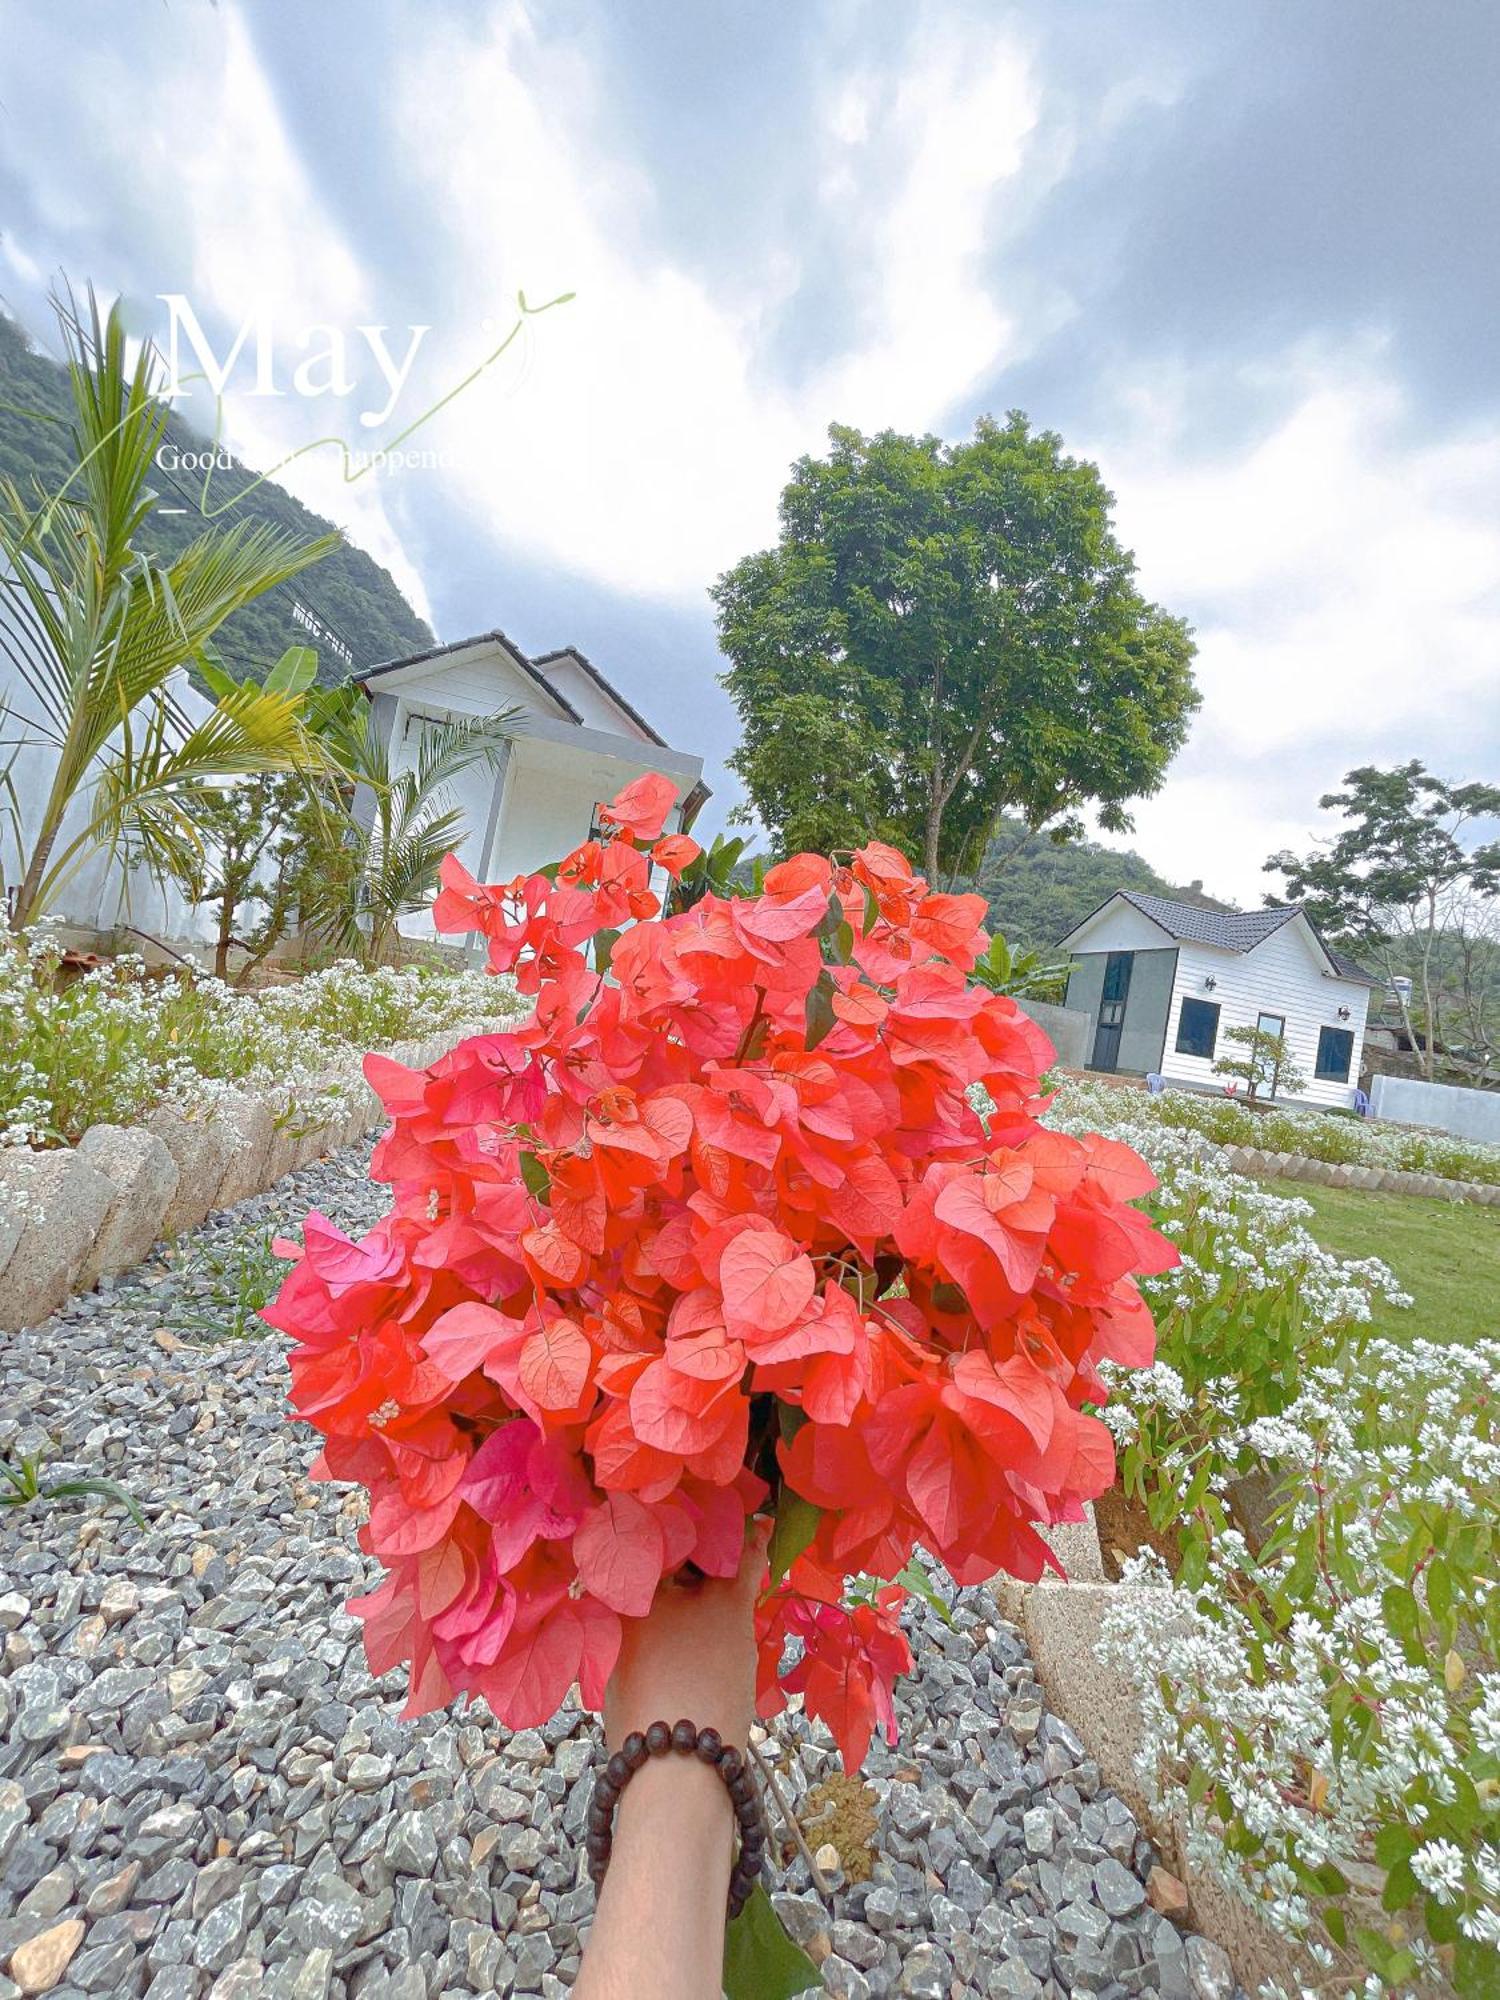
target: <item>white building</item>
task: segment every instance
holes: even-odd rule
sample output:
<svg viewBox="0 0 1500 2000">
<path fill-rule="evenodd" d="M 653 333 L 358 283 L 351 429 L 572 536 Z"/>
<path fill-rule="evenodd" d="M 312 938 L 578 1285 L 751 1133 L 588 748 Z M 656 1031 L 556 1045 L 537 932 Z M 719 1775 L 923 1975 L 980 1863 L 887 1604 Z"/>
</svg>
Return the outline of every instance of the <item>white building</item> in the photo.
<svg viewBox="0 0 1500 2000">
<path fill-rule="evenodd" d="M 1294 1101 L 1326 1107 L 1349 1107 L 1359 1077 L 1369 995 L 1382 982 L 1325 944 L 1300 905 L 1224 914 L 1131 891 L 1118 891 L 1060 942 L 1074 957 L 1065 1004 L 1091 1016 L 1089 1068 L 1125 1074 L 1158 1073 L 1171 1083 L 1221 1092 L 1225 1080 L 1212 1072 L 1215 1058 L 1245 1052 L 1224 1040 L 1227 1029 L 1248 1025 L 1284 1037 L 1289 1054 L 1308 1081 Z"/>
<path fill-rule="evenodd" d="M 495 630 L 368 669 L 356 677 L 374 706 L 377 723 L 394 747 L 393 770 L 414 763 L 422 729 L 510 710 L 520 713 L 497 761 L 476 761 L 448 786 L 452 802 L 467 819 L 467 832 L 454 851 L 480 881 L 504 881 L 560 858 L 589 836 L 597 807 L 647 770 L 663 774 L 678 786 L 678 802 L 668 828 L 686 830 L 709 793 L 702 780 L 702 758 L 671 747 L 582 653 L 571 647 L 530 658 L 501 631 Z M 402 920 L 403 931 L 431 934 L 426 913 Z"/>
</svg>

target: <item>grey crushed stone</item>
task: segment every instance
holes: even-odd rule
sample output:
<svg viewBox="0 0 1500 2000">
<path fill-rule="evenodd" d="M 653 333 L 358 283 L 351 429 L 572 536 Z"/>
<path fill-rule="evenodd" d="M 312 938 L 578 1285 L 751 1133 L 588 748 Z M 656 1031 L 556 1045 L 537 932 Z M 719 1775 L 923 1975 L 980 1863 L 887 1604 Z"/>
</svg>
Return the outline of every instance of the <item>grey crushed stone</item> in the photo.
<svg viewBox="0 0 1500 2000">
<path fill-rule="evenodd" d="M 233 1338 L 240 1268 L 268 1227 L 290 1232 L 313 1205 L 356 1234 L 379 1217 L 388 1197 L 366 1179 L 367 1148 L 353 1148 L 302 1170 L 0 1349 L 0 1450 L 46 1452 L 49 1477 L 102 1476 L 122 1483 L 147 1515 L 145 1531 L 96 1499 L 5 1511 L 0 1526 L 0 2000 L 19 1990 L 5 1972 L 19 1945 L 71 1917 L 87 1927 L 53 2000 L 429 2000 L 468 1993 L 561 1996 L 571 1987 L 594 1903 L 581 1851 L 596 1725 L 570 1708 L 541 1729 L 510 1734 L 480 1710 L 400 1722 L 402 1676 L 372 1677 L 345 1602 L 377 1576 L 354 1542 L 360 1499 L 307 1477 L 317 1440 L 284 1420 L 285 1344 L 279 1336 Z M 1234 1976 L 1218 1947 L 1183 1935 L 1144 1901 L 1152 1851 L 1071 1730 L 1048 1712 L 1023 1645 L 984 1589 L 950 1593 L 952 1627 L 915 1601 L 906 1613 L 920 1672 L 898 1690 L 901 1743 L 873 1745 L 866 1770 L 880 1803 L 874 1874 L 822 1904 L 797 1858 L 771 1884 L 781 1915 L 821 1960 L 826 1992 L 849 2000 L 887 1996 L 1235 2000 Z M 794 1710 L 765 1744 L 794 1803 L 840 1769 L 827 1734 Z"/>
</svg>

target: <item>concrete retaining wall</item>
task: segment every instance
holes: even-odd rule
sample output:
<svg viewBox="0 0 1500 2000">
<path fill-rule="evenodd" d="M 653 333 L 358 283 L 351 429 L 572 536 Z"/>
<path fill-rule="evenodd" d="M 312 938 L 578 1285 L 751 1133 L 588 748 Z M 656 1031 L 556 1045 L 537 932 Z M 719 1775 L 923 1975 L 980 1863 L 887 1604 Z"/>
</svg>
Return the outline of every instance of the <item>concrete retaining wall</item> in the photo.
<svg viewBox="0 0 1500 2000">
<path fill-rule="evenodd" d="M 1432 1083 L 1405 1076 L 1378 1074 L 1371 1080 L 1371 1105 L 1375 1115 L 1398 1123 L 1433 1128 L 1457 1137 L 1500 1145 L 1500 1090 L 1485 1090 Z"/>
<path fill-rule="evenodd" d="M 1046 1032 L 1054 1044 L 1059 1064 L 1076 1069 L 1084 1066 L 1091 1049 L 1093 1016 L 1081 1010 L 1025 998 L 1017 998 L 1017 1005 Z"/>
<path fill-rule="evenodd" d="M 1401 1193 L 1448 1201 L 1500 1206 L 1500 1184 L 1467 1182 L 1435 1175 L 1353 1164 L 1337 1164 L 1311 1158 L 1239 1146 L 1227 1146 L 1221 1149 L 1233 1170 L 1257 1179 L 1291 1179 L 1329 1186 Z"/>
<path fill-rule="evenodd" d="M 356 1066 L 330 1079 L 350 1091 L 349 1107 L 333 1120 L 307 1129 L 286 1100 L 237 1092 L 223 1097 L 202 1120 L 162 1107 L 138 1127 L 94 1126 L 73 1150 L 0 1149 L 0 1332 L 36 1326 L 77 1290 L 86 1290 L 137 1265 L 158 1241 L 197 1226 L 211 1213 L 266 1190 L 285 1174 L 365 1134 L 384 1121 L 384 1109 Z M 495 1021 L 477 1020 L 457 1025 L 425 1040 L 401 1043 L 384 1052 L 413 1069 L 428 1067 L 466 1036 L 494 1031 Z"/>
<path fill-rule="evenodd" d="M 1148 1587 L 1104 1582 L 1097 1533 L 1091 1520 L 1085 1525 L 1046 1531 L 1071 1577 L 1066 1583 L 1053 1578 L 1033 1586 L 1002 1580 L 995 1588 L 1003 1610 L 1023 1633 L 1050 1708 L 1074 1729 L 1098 1764 L 1102 1778 L 1125 1800 L 1186 1888 L 1190 1925 L 1227 1952 L 1241 1986 L 1252 1993 L 1265 1981 L 1275 1981 L 1294 1993 L 1327 1979 L 1299 1943 L 1275 1929 L 1212 1874 L 1186 1859 L 1185 1824 L 1179 1816 L 1165 1817 L 1151 1809 L 1137 1764 L 1145 1740 L 1138 1699 L 1129 1677 L 1100 1659 L 1098 1650 L 1105 1616 L 1121 1592 Z M 1351 1964 L 1347 1969 L 1350 1985 L 1363 1983 Z"/>
</svg>

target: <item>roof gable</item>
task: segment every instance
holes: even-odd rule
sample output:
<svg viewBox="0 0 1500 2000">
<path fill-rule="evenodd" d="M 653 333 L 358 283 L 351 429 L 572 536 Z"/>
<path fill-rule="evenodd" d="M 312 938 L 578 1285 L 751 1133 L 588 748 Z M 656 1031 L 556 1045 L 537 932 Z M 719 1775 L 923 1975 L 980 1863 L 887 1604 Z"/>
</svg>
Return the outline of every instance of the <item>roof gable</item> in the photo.
<svg viewBox="0 0 1500 2000">
<path fill-rule="evenodd" d="M 1248 954 L 1298 918 L 1314 954 L 1334 976 L 1374 986 L 1382 983 L 1351 959 L 1327 946 L 1301 905 L 1273 906 L 1254 911 L 1226 912 L 1213 911 L 1132 890 L 1118 890 L 1060 941 L 1067 948 L 1115 902 L 1122 902 L 1140 913 L 1176 942 L 1197 944 L 1242 955 Z"/>
<path fill-rule="evenodd" d="M 566 719 L 582 725 L 583 718 L 562 692 L 552 684 L 520 647 L 498 628 L 444 645 L 439 645 L 368 668 L 354 677 L 357 684 L 367 687 L 370 682 L 385 675 L 431 663 L 440 669 L 445 661 L 456 666 L 461 656 L 487 650 L 500 650 Z"/>
</svg>

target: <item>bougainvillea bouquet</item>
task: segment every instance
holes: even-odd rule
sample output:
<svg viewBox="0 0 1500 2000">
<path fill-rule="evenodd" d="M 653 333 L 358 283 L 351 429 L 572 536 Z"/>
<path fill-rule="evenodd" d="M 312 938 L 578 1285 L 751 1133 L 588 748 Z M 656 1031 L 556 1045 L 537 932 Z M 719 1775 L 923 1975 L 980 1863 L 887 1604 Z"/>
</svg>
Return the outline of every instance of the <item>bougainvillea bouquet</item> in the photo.
<svg viewBox="0 0 1500 2000">
<path fill-rule="evenodd" d="M 877 842 L 838 860 L 803 853 L 772 867 L 743 895 L 685 833 L 662 834 L 675 788 L 648 775 L 600 814 L 605 830 L 554 867 L 500 886 L 480 886 L 450 857 L 434 915 L 441 931 L 484 933 L 492 971 L 513 974 L 535 1009 L 516 1029 L 472 1038 L 421 1073 L 373 1056 L 366 1071 L 392 1117 L 372 1170 L 394 1186 L 393 1210 L 356 1244 L 315 1213 L 269 1320 L 292 1336 L 292 1403 L 326 1438 L 318 1473 L 369 1488 L 362 1542 L 388 1572 L 375 1594 L 355 1602 L 374 1671 L 410 1663 L 410 1714 L 476 1695 L 513 1728 L 543 1722 L 578 1683 L 585 1704 L 600 1705 L 627 1619 L 644 1616 L 662 1579 L 684 1570 L 733 1575 L 752 1513 L 775 1512 L 771 1580 L 758 1612 L 759 1707 L 771 1716 L 797 1691 L 857 1768 L 877 1722 L 893 1734 L 892 1682 L 911 1662 L 898 1620 L 902 1576 L 920 1546 L 965 1584 L 1005 1571 L 1034 1580 L 1052 1556 L 1034 1524 L 1072 1520 L 1113 1478 L 1098 1364 L 1149 1362 L 1154 1330 L 1132 1276 L 1166 1268 L 1177 1254 L 1130 1203 L 1154 1184 L 1138 1156 L 1114 1141 L 1064 1136 L 1037 1123 L 1048 1041 L 1012 1000 L 970 977 L 986 945 L 983 898 L 933 892 L 899 854 Z M 978 1083 L 994 1105 L 982 1122 L 967 1094 Z"/>
</svg>

